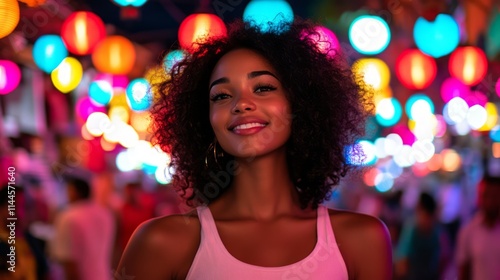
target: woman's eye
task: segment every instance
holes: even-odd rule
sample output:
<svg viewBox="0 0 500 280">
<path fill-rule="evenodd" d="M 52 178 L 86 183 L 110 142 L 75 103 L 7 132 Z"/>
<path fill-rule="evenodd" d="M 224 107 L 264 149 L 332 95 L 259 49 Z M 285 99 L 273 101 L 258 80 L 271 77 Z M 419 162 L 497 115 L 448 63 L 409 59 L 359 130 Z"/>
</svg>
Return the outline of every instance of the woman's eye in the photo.
<svg viewBox="0 0 500 280">
<path fill-rule="evenodd" d="M 210 99 L 212 101 L 217 101 L 225 99 L 230 98 L 230 95 L 224 93 L 221 93 L 213 95 Z"/>
<path fill-rule="evenodd" d="M 276 90 L 276 87 L 269 85 L 263 85 L 261 86 L 257 86 L 255 90 L 255 92 L 260 93 L 260 92 L 264 92 Z"/>
</svg>

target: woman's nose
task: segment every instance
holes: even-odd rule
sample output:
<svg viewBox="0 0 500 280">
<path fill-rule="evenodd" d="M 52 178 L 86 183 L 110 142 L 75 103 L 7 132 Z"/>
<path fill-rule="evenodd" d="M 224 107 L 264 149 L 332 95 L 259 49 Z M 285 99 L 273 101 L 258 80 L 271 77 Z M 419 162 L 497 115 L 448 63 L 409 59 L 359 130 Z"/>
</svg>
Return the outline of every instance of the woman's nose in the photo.
<svg viewBox="0 0 500 280">
<path fill-rule="evenodd" d="M 235 99 L 234 105 L 232 109 L 232 113 L 241 113 L 245 111 L 251 111 L 255 110 L 256 107 L 254 102 L 249 98 L 248 97 L 240 96 Z"/>
</svg>

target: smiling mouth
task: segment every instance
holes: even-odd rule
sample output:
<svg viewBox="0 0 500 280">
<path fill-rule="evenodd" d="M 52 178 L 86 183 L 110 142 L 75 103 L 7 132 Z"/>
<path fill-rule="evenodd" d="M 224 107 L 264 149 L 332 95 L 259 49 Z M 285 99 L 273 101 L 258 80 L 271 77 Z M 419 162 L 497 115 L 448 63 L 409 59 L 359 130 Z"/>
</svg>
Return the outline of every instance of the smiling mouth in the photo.
<svg viewBox="0 0 500 280">
<path fill-rule="evenodd" d="M 248 129 L 264 127 L 268 125 L 266 124 L 254 122 L 253 123 L 249 123 L 243 124 L 238 125 L 231 129 L 233 131 L 244 130 Z"/>
</svg>

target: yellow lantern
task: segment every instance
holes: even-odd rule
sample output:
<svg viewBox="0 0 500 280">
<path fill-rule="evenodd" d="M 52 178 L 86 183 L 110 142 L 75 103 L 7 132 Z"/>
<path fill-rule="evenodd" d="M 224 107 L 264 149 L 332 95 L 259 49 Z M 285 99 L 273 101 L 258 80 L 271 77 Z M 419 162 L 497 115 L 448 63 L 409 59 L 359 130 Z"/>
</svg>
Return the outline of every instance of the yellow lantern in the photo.
<svg viewBox="0 0 500 280">
<path fill-rule="evenodd" d="M 485 107 L 487 114 L 487 119 L 485 123 L 482 127 L 477 130 L 481 131 L 489 131 L 493 129 L 497 123 L 499 118 L 499 116 L 497 108 L 495 104 L 491 102 L 487 102 L 485 106 Z"/>
<path fill-rule="evenodd" d="M 14 31 L 19 22 L 20 16 L 19 3 L 15 0 L 0 0 L 0 39 L 7 36 Z"/>
<path fill-rule="evenodd" d="M 374 90 L 381 91 L 388 87 L 390 80 L 390 72 L 389 68 L 385 62 L 377 58 L 362 58 L 355 61 L 352 67 L 354 73 L 361 76 L 366 84 L 372 86 Z"/>
<path fill-rule="evenodd" d="M 135 62 L 136 54 L 134 46 L 132 42 L 123 36 L 110 36 L 100 41 L 92 54 L 92 62 L 98 71 L 118 75 L 126 75 L 132 70 Z"/>
<path fill-rule="evenodd" d="M 73 90 L 78 86 L 82 79 L 83 73 L 83 68 L 80 62 L 75 58 L 71 57 L 67 57 L 62 61 L 58 67 L 51 72 L 51 78 L 54 85 L 58 90 L 64 93 L 67 93 Z"/>
</svg>

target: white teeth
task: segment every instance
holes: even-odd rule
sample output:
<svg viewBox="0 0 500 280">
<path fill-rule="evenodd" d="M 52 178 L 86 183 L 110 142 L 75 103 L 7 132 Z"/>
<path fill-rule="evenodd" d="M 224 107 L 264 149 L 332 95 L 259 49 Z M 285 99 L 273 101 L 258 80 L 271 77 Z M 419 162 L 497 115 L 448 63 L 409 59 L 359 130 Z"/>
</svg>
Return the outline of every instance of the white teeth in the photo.
<svg viewBox="0 0 500 280">
<path fill-rule="evenodd" d="M 247 129 L 257 127 L 264 127 L 265 125 L 266 124 L 256 123 L 248 123 L 246 124 L 242 124 L 237 126 L 232 130 L 243 129 Z"/>
</svg>

